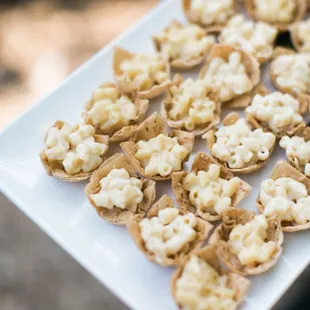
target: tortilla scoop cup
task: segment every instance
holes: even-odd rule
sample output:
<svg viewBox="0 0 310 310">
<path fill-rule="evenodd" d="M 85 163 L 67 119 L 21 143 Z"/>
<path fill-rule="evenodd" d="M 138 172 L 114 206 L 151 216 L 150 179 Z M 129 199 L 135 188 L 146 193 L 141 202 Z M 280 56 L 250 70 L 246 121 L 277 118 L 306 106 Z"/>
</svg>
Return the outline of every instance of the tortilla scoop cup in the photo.
<svg viewBox="0 0 310 310">
<path fill-rule="evenodd" d="M 163 134 L 167 136 L 173 137 L 177 137 L 179 144 L 185 146 L 189 152 L 183 163 L 188 160 L 191 152 L 193 148 L 195 137 L 192 133 L 187 132 L 178 130 L 171 130 L 169 135 L 168 130 L 166 123 L 161 115 L 155 112 L 140 124 L 137 128 L 132 136 L 131 140 L 126 142 L 121 143 L 121 146 L 128 159 L 136 171 L 143 176 L 156 181 L 162 181 L 166 180 L 171 179 L 172 172 L 167 176 L 162 176 L 158 175 L 154 176 L 146 176 L 145 170 L 142 166 L 140 162 L 135 156 L 137 149 L 137 142 L 141 140 L 147 141 L 158 136 L 159 134 Z"/>
<path fill-rule="evenodd" d="M 99 216 L 105 220 L 113 224 L 120 225 L 126 225 L 127 221 L 131 216 L 135 215 L 137 219 L 143 218 L 151 206 L 154 201 L 156 197 L 156 184 L 154 181 L 142 178 L 139 177 L 124 155 L 125 154 L 117 153 L 111 157 L 106 160 L 93 174 L 90 179 L 90 183 L 85 187 L 85 193 L 88 199 L 91 204 L 96 210 Z M 124 168 L 130 176 L 140 179 L 142 183 L 143 200 L 138 204 L 135 211 L 126 209 L 121 209 L 115 206 L 111 209 L 103 207 L 98 207 L 93 200 L 91 196 L 100 192 L 101 188 L 100 182 L 102 178 L 106 177 L 113 169 L 121 169 Z"/>
<path fill-rule="evenodd" d="M 266 241 L 274 241 L 277 246 L 276 252 L 273 255 L 268 262 L 251 266 L 243 266 L 238 257 L 232 250 L 228 243 L 230 233 L 235 226 L 239 224 L 243 225 L 253 220 L 258 214 L 254 212 L 242 209 L 232 208 L 224 212 L 223 223 L 217 227 L 209 239 L 209 243 L 216 246 L 218 255 L 220 259 L 229 270 L 245 276 L 252 275 L 258 275 L 266 272 L 272 268 L 277 262 L 280 257 L 282 252 L 283 234 L 280 222 L 274 218 L 267 218 L 268 225 L 267 232 L 267 237 Z"/>
<path fill-rule="evenodd" d="M 223 217 L 221 215 L 217 214 L 215 210 L 208 210 L 205 212 L 199 211 L 197 207 L 190 201 L 189 196 L 189 192 L 184 187 L 183 182 L 184 178 L 190 173 L 183 171 L 179 172 L 172 173 L 172 188 L 175 195 L 180 208 L 184 212 L 190 212 L 203 219 L 209 221 L 216 221 L 221 219 Z M 208 155 L 202 152 L 199 152 L 194 159 L 192 165 L 190 172 L 194 172 L 196 175 L 200 171 L 208 171 L 211 164 L 215 164 L 220 166 L 221 170 L 220 177 L 226 180 L 230 180 L 234 177 L 232 173 L 225 168 Z M 251 186 L 242 180 L 241 179 L 240 187 L 238 191 L 232 196 L 232 203 L 231 207 L 236 207 L 248 194 L 252 190 Z"/>
<path fill-rule="evenodd" d="M 146 256 L 149 260 L 160 265 L 165 267 L 178 265 L 186 255 L 190 254 L 193 251 L 201 247 L 206 239 L 213 228 L 211 224 L 197 217 L 197 224 L 195 228 L 197 233 L 196 238 L 184 247 L 175 255 L 170 256 L 163 259 L 159 263 L 156 259 L 155 254 L 151 252 L 146 248 L 145 243 L 142 237 L 140 229 L 139 224 L 142 219 L 135 217 L 133 217 L 128 221 L 127 226 L 128 230 L 133 240 L 137 246 Z M 175 205 L 173 199 L 167 195 L 163 195 L 150 209 L 147 213 L 146 218 L 150 219 L 154 217 L 158 216 L 159 211 L 168 208 L 175 208 Z M 180 214 L 184 215 L 181 210 Z"/>
<path fill-rule="evenodd" d="M 214 58 L 219 57 L 227 61 L 228 61 L 230 53 L 236 52 L 240 54 L 242 63 L 247 71 L 247 75 L 252 83 L 252 89 L 247 93 L 240 95 L 236 95 L 236 97 L 228 101 L 223 102 L 225 105 L 225 107 L 232 108 L 244 108 L 248 106 L 250 102 L 253 97 L 253 91 L 255 91 L 255 86 L 257 86 L 260 80 L 260 66 L 257 60 L 252 56 L 248 54 L 242 50 L 234 47 L 235 46 L 224 44 L 215 44 L 211 50 L 206 61 L 206 62 L 199 75 L 200 79 L 204 79 L 204 77 L 208 70 L 209 66 L 211 62 Z"/>
<path fill-rule="evenodd" d="M 274 168 L 271 173 L 270 178 L 274 180 L 284 177 L 288 177 L 293 179 L 305 185 L 309 196 L 310 194 L 310 179 L 308 178 L 302 173 L 296 169 L 288 163 L 284 161 L 279 161 Z M 295 222 L 288 222 L 281 222 L 282 230 L 285 232 L 294 232 L 309 229 L 310 227 L 310 220 L 305 224 L 299 224 Z M 264 213 L 264 208 L 258 196 L 256 204 L 258 209 L 260 213 Z"/>
<path fill-rule="evenodd" d="M 177 287 L 177 280 L 181 277 L 185 267 L 191 256 L 194 255 L 203 260 L 213 268 L 220 276 L 225 275 L 228 277 L 228 287 L 234 291 L 234 300 L 237 304 L 237 307 L 243 300 L 244 296 L 245 296 L 250 284 L 250 281 L 241 275 L 224 270 L 218 257 L 214 246 L 209 245 L 197 250 L 196 250 L 189 256 L 181 262 L 174 273 L 172 277 L 171 284 L 171 291 L 174 299 L 177 303 L 176 295 Z M 181 309 L 183 305 L 178 304 L 179 309 Z M 230 310 L 238 309 L 236 308 Z"/>
<path fill-rule="evenodd" d="M 40 158 L 46 172 L 49 176 L 52 176 L 66 182 L 78 182 L 86 180 L 90 178 L 94 171 L 88 172 L 81 172 L 77 174 L 72 174 L 72 175 L 67 173 L 62 165 L 56 162 L 50 162 L 44 150 L 43 149 L 40 153 Z M 105 144 L 107 146 L 105 151 L 101 156 L 103 160 L 104 160 L 106 152 L 107 152 L 109 145 L 109 137 L 105 135 L 99 135 L 95 134 L 94 137 L 95 141 L 99 143 Z M 57 127 L 55 128 L 61 129 L 64 124 L 64 122 L 59 120 L 57 121 L 56 121 L 52 127 Z"/>
<path fill-rule="evenodd" d="M 252 164 L 243 168 L 229 168 L 228 163 L 220 160 L 215 157 L 213 157 L 214 160 L 225 167 L 228 171 L 235 173 L 244 174 L 248 174 L 257 171 L 265 165 L 270 157 L 274 149 L 276 143 L 276 139 L 275 142 L 269 152 L 270 152 L 268 158 L 265 160 L 259 160 L 256 164 Z M 218 129 L 212 129 L 202 136 L 205 140 L 206 139 L 208 150 L 209 148 L 210 154 L 214 144 L 215 144 L 217 139 L 215 134 L 217 130 Z M 229 114 L 224 118 L 223 123 L 224 126 L 227 126 L 235 124 L 240 118 L 238 114 L 234 112 Z"/>
<path fill-rule="evenodd" d="M 123 73 L 121 67 L 121 63 L 124 61 L 133 59 L 137 55 L 126 50 L 116 46 L 114 50 L 113 69 L 115 81 L 122 92 L 134 98 L 137 97 L 141 99 L 150 99 L 155 97 L 163 93 L 171 83 L 169 79 L 159 84 L 155 84 L 154 86 L 147 90 L 141 90 L 139 85 L 135 85 L 130 81 L 125 80 L 125 81 L 121 78 Z M 165 64 L 165 68 L 168 75 L 170 76 L 170 66 L 168 60 L 163 60 Z"/>
<path fill-rule="evenodd" d="M 167 94 L 166 98 L 162 101 L 161 113 L 166 120 L 170 128 L 188 131 L 182 127 L 184 127 L 184 120 L 174 120 L 169 116 L 169 112 L 173 106 L 174 97 L 170 89 L 171 86 L 176 86 L 178 87 L 184 82 L 182 76 L 177 73 L 174 78 L 172 83 L 167 90 Z M 192 133 L 196 136 L 200 136 L 217 125 L 220 121 L 221 109 L 221 104 L 218 99 L 217 91 L 210 90 L 206 97 L 215 102 L 216 106 L 214 113 L 214 119 L 210 122 L 203 124 L 198 125 L 194 130 L 188 132 Z"/>
</svg>

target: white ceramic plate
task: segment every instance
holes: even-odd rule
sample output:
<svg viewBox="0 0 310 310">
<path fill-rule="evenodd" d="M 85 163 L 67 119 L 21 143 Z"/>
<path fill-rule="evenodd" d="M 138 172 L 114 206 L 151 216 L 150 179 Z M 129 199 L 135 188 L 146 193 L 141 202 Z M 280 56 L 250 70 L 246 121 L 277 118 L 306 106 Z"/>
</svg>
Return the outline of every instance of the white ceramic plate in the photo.
<svg viewBox="0 0 310 310">
<path fill-rule="evenodd" d="M 134 52 L 152 52 L 153 48 L 150 36 L 165 26 L 174 18 L 185 22 L 178 0 L 172 0 L 161 4 L 131 29 L 104 49 L 68 78 L 59 88 L 36 105 L 0 134 L 0 188 L 15 204 L 89 271 L 132 308 L 139 310 L 177 309 L 170 295 L 169 284 L 173 269 L 166 269 L 149 262 L 135 246 L 124 228 L 111 225 L 100 219 L 85 197 L 83 191 L 86 183 L 74 184 L 64 183 L 46 175 L 39 160 L 38 154 L 42 146 L 43 128 L 60 118 L 73 123 L 78 120 L 81 110 L 94 88 L 104 81 L 113 79 L 111 66 L 113 53 L 113 46 L 117 44 Z M 281 296 L 308 264 L 310 259 L 310 231 L 285 235 L 284 252 L 277 266 L 265 275 L 251 278 L 252 283 L 242 308 L 262 310 L 270 308 Z M 268 164 L 257 173 L 243 178 L 255 188 L 250 195 L 240 206 L 255 211 L 255 201 L 261 181 L 266 178 L 278 159 L 284 158 L 284 152 L 277 149 Z M 169 181 L 157 186 L 157 198 L 164 193 L 171 193 Z M 195 150 L 206 150 L 205 143 L 197 140 Z M 159 99 L 152 104 L 151 111 L 159 109 Z M 110 155 L 117 150 L 117 146 L 110 149 Z"/>
</svg>

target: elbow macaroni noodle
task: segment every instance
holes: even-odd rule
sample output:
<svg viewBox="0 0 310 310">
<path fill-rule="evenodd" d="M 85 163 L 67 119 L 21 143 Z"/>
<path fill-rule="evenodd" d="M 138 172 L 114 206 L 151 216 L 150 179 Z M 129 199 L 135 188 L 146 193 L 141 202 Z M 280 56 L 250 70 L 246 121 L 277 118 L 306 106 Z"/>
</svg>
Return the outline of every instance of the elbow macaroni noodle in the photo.
<svg viewBox="0 0 310 310">
<path fill-rule="evenodd" d="M 49 162 L 57 162 L 62 165 L 67 173 L 72 175 L 82 172 L 90 172 L 96 169 L 103 161 L 101 157 L 107 147 L 107 145 L 101 143 L 97 143 L 94 138 L 95 130 L 93 126 L 89 125 L 80 124 L 75 128 L 66 123 L 65 122 L 61 129 L 54 127 L 52 127 L 47 131 L 45 141 L 46 148 L 45 153 Z"/>
<path fill-rule="evenodd" d="M 221 127 L 216 131 L 215 135 L 217 139 L 211 150 L 213 156 L 222 161 L 227 162 L 229 167 L 234 169 L 239 168 L 243 168 L 249 165 L 256 164 L 259 160 L 264 161 L 269 157 L 270 151 L 274 144 L 276 137 L 271 133 L 264 133 L 261 128 L 252 131 L 247 123 L 244 119 L 239 119 L 235 124 Z"/>
<path fill-rule="evenodd" d="M 204 213 L 204 211 L 212 213 L 216 213 L 220 215 L 232 205 L 232 196 L 237 193 L 240 187 L 240 178 L 236 177 L 229 180 L 227 180 L 220 178 L 220 166 L 215 164 L 211 164 L 208 171 L 199 171 L 197 175 L 193 172 L 190 173 L 184 178 L 183 183 L 186 190 L 189 191 L 189 198 L 192 204 L 198 208 L 198 212 Z"/>
<path fill-rule="evenodd" d="M 255 14 L 258 19 L 261 20 L 272 23 L 289 23 L 293 21 L 297 7 L 297 0 L 255 0 Z"/>
<path fill-rule="evenodd" d="M 186 157 L 190 151 L 186 147 L 179 144 L 176 137 L 172 138 L 161 134 L 147 141 L 142 140 L 137 142 L 137 151 L 135 156 L 139 161 L 144 169 L 147 176 L 154 176 L 159 175 L 163 177 L 167 176 L 173 172 L 181 170 L 183 161 Z"/>
<path fill-rule="evenodd" d="M 258 215 L 251 221 L 243 225 L 239 224 L 234 227 L 230 233 L 228 243 L 233 251 L 239 258 L 240 262 L 243 266 L 249 266 L 258 264 L 262 264 L 269 261 L 276 251 L 277 246 L 274 241 L 270 241 L 266 242 L 267 234 L 268 223 L 264 214 L 261 215 Z"/>
<path fill-rule="evenodd" d="M 182 84 L 178 86 L 174 85 L 170 87 L 170 91 L 173 97 L 172 102 L 172 108 L 168 111 L 168 115 L 171 119 L 176 121 L 183 120 L 185 129 L 190 131 L 195 129 L 197 126 L 205 124 L 212 122 L 215 116 L 216 106 L 217 103 L 209 99 L 208 95 L 210 88 L 205 81 L 201 80 L 197 80 L 187 79 Z"/>
<path fill-rule="evenodd" d="M 295 25 L 296 32 L 297 38 L 299 42 L 301 47 L 301 51 L 305 51 L 309 52 L 310 50 L 310 19 L 306 20 L 308 21 L 302 21 Z"/>
<path fill-rule="evenodd" d="M 187 25 L 181 27 L 175 26 L 171 26 L 154 37 L 160 42 L 161 47 L 160 49 L 162 54 L 173 60 L 180 59 L 186 61 L 196 58 L 200 57 L 205 56 L 215 42 L 215 36 L 207 36 L 203 29 L 196 25 Z"/>
<path fill-rule="evenodd" d="M 141 235 L 145 243 L 146 249 L 155 255 L 155 259 L 159 264 L 166 258 L 176 255 L 188 248 L 190 242 L 191 242 L 196 238 L 197 234 L 195 229 L 197 222 L 196 217 L 192 214 L 180 215 L 178 209 L 174 208 L 167 208 L 160 211 L 157 216 L 150 219 L 146 218 L 142 220 L 139 224 Z"/>
<path fill-rule="evenodd" d="M 176 297 L 177 303 L 181 306 L 180 308 L 184 310 L 195 310 L 199 309 L 204 310 L 206 309 L 211 310 L 232 310 L 236 308 L 237 304 L 234 298 L 235 293 L 232 289 L 228 287 L 228 279 L 227 275 L 221 275 L 212 267 L 202 259 L 194 255 L 193 255 L 185 265 L 181 277 L 176 282 Z"/>
<path fill-rule="evenodd" d="M 100 180 L 100 186 L 101 188 L 99 192 L 90 196 L 94 202 L 96 206 L 111 209 L 115 207 L 122 209 L 127 209 L 131 211 L 135 212 L 139 203 L 143 200 L 142 181 L 134 177 L 130 177 L 129 173 L 123 168 L 121 169 L 115 169 L 111 170 L 109 174 L 105 177 Z"/>
<path fill-rule="evenodd" d="M 93 126 L 99 126 L 101 132 L 105 133 L 109 133 L 120 129 L 127 125 L 132 121 L 136 119 L 138 113 L 138 109 L 136 105 L 126 96 L 121 95 L 119 91 L 116 87 L 103 85 L 95 90 L 93 96 L 94 104 L 92 108 L 86 112 Z"/>
<path fill-rule="evenodd" d="M 199 22 L 205 25 L 220 24 L 224 24 L 234 13 L 234 0 L 220 0 L 222 1 L 214 0 L 192 0 L 191 3 L 190 12 L 195 18 Z"/>
<path fill-rule="evenodd" d="M 298 158 L 297 159 L 299 164 L 303 167 L 304 167 L 304 172 L 306 176 L 310 177 L 310 141 L 305 142 L 304 138 L 296 136 L 292 137 L 284 136 L 280 141 L 280 143 L 279 143 L 282 148 L 286 150 L 286 156 L 290 159 Z"/>
<path fill-rule="evenodd" d="M 271 130 L 276 133 L 290 129 L 295 127 L 299 124 L 303 122 L 303 119 L 299 112 L 299 102 L 295 98 L 288 94 L 283 94 L 279 92 L 274 92 L 265 96 L 257 95 L 253 98 L 252 104 L 245 111 L 254 118 L 261 122 L 266 123 Z"/>
<path fill-rule="evenodd" d="M 271 217 L 275 216 L 282 221 L 296 222 L 298 224 L 305 224 L 310 221 L 310 197 L 304 184 L 297 181 L 291 178 L 285 177 L 276 180 L 268 179 L 262 182 L 259 199 L 264 207 L 264 213 L 267 217 Z"/>
<path fill-rule="evenodd" d="M 277 84 L 281 87 L 293 90 L 294 92 L 301 93 L 310 93 L 310 54 L 302 53 L 301 54 L 289 55 L 283 55 L 276 58 L 271 65 L 271 68 L 276 77 Z"/>
<path fill-rule="evenodd" d="M 234 99 L 236 97 L 246 93 L 252 90 L 253 86 L 251 80 L 247 74 L 246 67 L 242 63 L 241 54 L 237 52 L 232 52 L 229 56 L 228 61 L 220 57 L 216 57 L 211 60 L 208 66 L 208 68 L 203 77 L 207 84 L 219 90 L 219 99 L 224 102 Z"/>
<path fill-rule="evenodd" d="M 265 23 L 261 22 L 256 23 L 252 21 L 247 21 L 243 15 L 235 15 L 228 23 L 226 27 L 222 31 L 219 40 L 222 43 L 229 44 L 242 49 L 249 54 L 257 58 L 261 56 L 263 57 L 270 58 L 272 54 L 273 48 L 273 43 L 276 37 L 277 33 L 277 29 Z"/>
<path fill-rule="evenodd" d="M 157 85 L 169 80 L 169 76 L 166 70 L 166 66 L 164 62 L 159 55 L 137 55 L 130 60 L 124 60 L 120 65 L 122 72 L 121 80 L 135 84 L 140 90 L 144 91 L 149 90 L 155 85 Z"/>
</svg>

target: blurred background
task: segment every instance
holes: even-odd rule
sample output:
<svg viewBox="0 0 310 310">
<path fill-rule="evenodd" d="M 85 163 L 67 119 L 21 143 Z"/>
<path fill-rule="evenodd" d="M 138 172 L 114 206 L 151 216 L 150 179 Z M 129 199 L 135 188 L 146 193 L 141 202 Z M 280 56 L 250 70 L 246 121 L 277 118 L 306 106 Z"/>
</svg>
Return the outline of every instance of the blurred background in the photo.
<svg viewBox="0 0 310 310">
<path fill-rule="evenodd" d="M 67 75 L 154 6 L 159 0 L 43 0 L 39 1 L 21 0 L 0 0 L 0 130 L 31 104 L 58 85 Z M 72 310 L 97 309 L 117 310 L 128 309 L 123 304 L 85 271 L 78 264 L 6 199 L 0 193 L 0 310 Z M 310 272 L 308 269 L 274 309 L 310 309 L 305 300 L 306 293 L 309 289 L 308 282 Z"/>
</svg>

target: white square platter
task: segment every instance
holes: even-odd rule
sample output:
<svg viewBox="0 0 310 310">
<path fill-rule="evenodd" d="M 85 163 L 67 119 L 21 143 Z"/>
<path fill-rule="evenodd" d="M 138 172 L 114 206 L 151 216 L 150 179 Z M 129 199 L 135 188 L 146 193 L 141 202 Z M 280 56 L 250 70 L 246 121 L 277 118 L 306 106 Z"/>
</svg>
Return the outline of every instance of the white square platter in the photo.
<svg viewBox="0 0 310 310">
<path fill-rule="evenodd" d="M 173 269 L 160 267 L 148 261 L 140 251 L 136 248 L 124 227 L 116 227 L 101 220 L 88 202 L 83 192 L 86 182 L 75 184 L 64 183 L 45 174 L 38 155 L 43 145 L 43 129 L 59 118 L 74 123 L 80 119 L 80 114 L 93 89 L 105 81 L 113 80 L 112 69 L 113 46 L 118 45 L 137 53 L 155 52 L 150 37 L 164 27 L 173 19 L 185 22 L 179 0 L 172 0 L 161 3 L 133 27 L 106 47 L 70 76 L 52 93 L 35 105 L 3 131 L 0 135 L 0 190 L 8 197 L 28 216 L 93 275 L 133 309 L 140 310 L 175 310 L 176 307 L 171 297 L 169 284 Z M 285 234 L 284 250 L 279 262 L 271 271 L 261 276 L 251 277 L 252 283 L 241 309 L 254 310 L 262 310 L 271 308 L 310 262 L 310 231 Z M 256 211 L 255 201 L 261 181 L 266 178 L 277 161 L 285 158 L 284 152 L 277 148 L 266 166 L 257 173 L 241 177 L 251 185 L 253 190 L 247 199 L 243 201 L 240 207 Z M 157 185 L 157 199 L 164 193 L 172 194 L 170 182 L 165 182 Z M 198 138 L 191 160 L 197 151 L 206 151 L 206 143 Z M 160 108 L 160 98 L 152 101 L 149 113 Z M 264 73 L 264 83 L 272 89 L 268 76 Z M 118 145 L 110 148 L 109 155 L 119 150 Z M 197 77 L 197 71 L 182 75 Z M 222 117 L 229 112 L 224 109 Z"/>
</svg>

